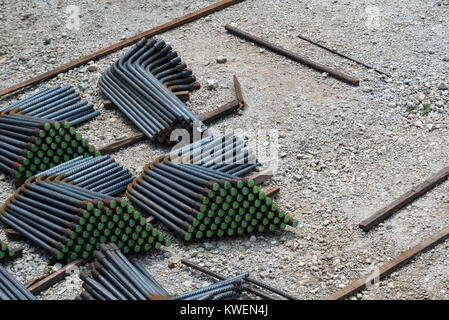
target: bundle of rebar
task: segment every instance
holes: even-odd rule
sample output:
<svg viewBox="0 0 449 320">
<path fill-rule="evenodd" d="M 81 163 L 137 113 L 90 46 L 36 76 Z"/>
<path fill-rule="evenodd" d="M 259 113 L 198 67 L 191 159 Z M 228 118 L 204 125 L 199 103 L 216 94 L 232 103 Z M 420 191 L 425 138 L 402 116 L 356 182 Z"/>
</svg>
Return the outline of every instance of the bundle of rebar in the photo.
<svg viewBox="0 0 449 320">
<path fill-rule="evenodd" d="M 0 221 L 20 233 L 25 237 L 45 249 L 53 256 L 59 259 L 66 257 L 70 259 L 91 257 L 99 248 L 101 243 L 112 242 L 122 249 L 124 253 L 136 253 L 149 250 L 153 248 L 157 249 L 164 245 L 169 246 L 170 242 L 149 223 L 141 215 L 126 199 L 115 198 L 88 190 L 62 181 L 52 181 L 52 178 L 43 180 L 33 178 L 27 181 L 0 209 Z"/>
<path fill-rule="evenodd" d="M 16 255 L 16 250 L 10 247 L 7 243 L 0 240 L 0 261 L 7 258 L 14 258 Z"/>
<path fill-rule="evenodd" d="M 58 180 L 74 184 L 88 190 L 111 196 L 119 194 L 126 190 L 128 185 L 134 178 L 128 170 L 124 168 L 117 162 L 109 156 L 90 157 L 84 158 L 80 156 L 45 171 L 35 177 L 58 175 Z"/>
<path fill-rule="evenodd" d="M 0 300 L 36 300 L 36 297 L 29 291 L 25 287 L 25 286 L 12 276 L 4 267 L 0 265 Z"/>
<path fill-rule="evenodd" d="M 230 279 L 219 282 L 201 289 L 182 294 L 171 298 L 171 300 L 233 300 L 237 299 L 240 295 L 243 289 L 244 280 L 249 276 L 249 272 L 245 272 L 245 273 Z"/>
<path fill-rule="evenodd" d="M 238 235 L 257 233 L 279 229 L 284 230 L 287 225 L 295 227 L 299 224 L 282 210 L 254 184 L 254 181 L 241 178 L 214 170 L 191 164 L 176 164 L 165 159 L 160 159 L 144 167 L 142 174 L 129 185 L 126 194 L 133 204 L 149 215 L 153 216 L 185 240 L 198 239 L 205 237 L 210 238 L 214 236 L 220 237 Z"/>
<path fill-rule="evenodd" d="M 50 120 L 65 121 L 69 121 L 74 126 L 91 119 L 101 114 L 93 108 L 93 104 L 89 104 L 87 100 L 80 101 L 81 99 L 78 93 L 70 86 L 61 87 L 57 85 L 56 87 L 43 89 L 23 99 L 2 108 L 0 108 L 0 112 L 17 109 L 18 113 L 43 118 Z"/>
<path fill-rule="evenodd" d="M 82 287 L 85 290 L 75 299 L 80 300 L 145 300 L 160 299 L 166 297 L 168 298 L 169 294 L 139 262 L 135 259 L 128 260 L 115 244 L 102 244 L 99 251 L 95 253 L 95 260 L 91 265 L 89 271 L 80 273 L 80 277 L 83 281 Z"/>
<path fill-rule="evenodd" d="M 78 156 L 95 156 L 99 155 L 91 145 L 76 130 L 69 122 L 59 122 L 31 116 L 15 114 L 0 115 L 0 169 L 5 171 L 15 178 L 28 178 L 32 176 Z"/>
<path fill-rule="evenodd" d="M 245 149 L 248 145 L 240 138 L 233 135 L 233 131 L 221 136 L 210 136 L 188 145 L 174 150 L 164 157 L 169 157 L 172 162 L 179 163 L 191 163 L 211 169 L 241 177 L 255 170 L 260 164 L 253 153 L 251 149 Z"/>
<path fill-rule="evenodd" d="M 176 128 L 184 128 L 192 132 L 193 122 L 198 122 L 200 126 L 199 130 L 204 130 L 204 126 L 195 114 L 168 89 L 164 86 L 163 82 L 172 84 L 183 90 L 195 88 L 198 84 L 183 84 L 184 78 L 174 79 L 184 73 L 191 72 L 185 70 L 178 72 L 180 59 L 170 45 L 166 45 L 163 40 L 147 39 L 143 38 L 127 53 L 115 62 L 102 76 L 99 81 L 101 90 L 151 141 L 165 142 L 170 143 L 170 134 Z"/>
</svg>

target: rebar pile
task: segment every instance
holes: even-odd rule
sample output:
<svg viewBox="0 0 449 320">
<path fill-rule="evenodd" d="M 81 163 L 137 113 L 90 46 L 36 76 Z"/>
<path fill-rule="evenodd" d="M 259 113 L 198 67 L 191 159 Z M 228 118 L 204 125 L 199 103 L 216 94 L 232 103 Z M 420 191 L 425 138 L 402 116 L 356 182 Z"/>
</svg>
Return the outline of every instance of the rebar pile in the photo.
<svg viewBox="0 0 449 320">
<path fill-rule="evenodd" d="M 7 258 L 14 258 L 15 255 L 16 257 L 16 251 L 8 246 L 8 244 L 0 240 L 0 261 Z"/>
<path fill-rule="evenodd" d="M 197 290 L 177 296 L 170 299 L 172 300 L 234 300 L 239 297 L 243 289 L 243 285 L 245 280 L 250 274 L 246 272 L 233 278 L 219 282 L 201 289 Z"/>
<path fill-rule="evenodd" d="M 115 244 L 102 244 L 99 251 L 95 255 L 95 261 L 91 266 L 89 271 L 80 273 L 80 278 L 84 281 L 82 286 L 84 290 L 76 299 L 79 300 L 151 300 L 155 298 L 159 299 L 163 297 L 168 297 L 168 293 L 136 259 L 128 260 Z"/>
<path fill-rule="evenodd" d="M 161 40 L 157 41 L 153 39 L 149 40 L 143 38 L 127 53 L 115 62 L 102 76 L 99 81 L 101 90 L 151 141 L 165 142 L 170 143 L 170 133 L 176 128 L 184 128 L 192 132 L 194 122 L 201 123 L 197 116 L 192 113 L 186 105 L 182 102 L 169 90 L 161 82 L 166 82 L 177 74 L 173 69 L 180 61 L 175 50 L 171 51 L 172 47 Z M 195 87 L 195 84 L 187 84 L 182 88 Z M 199 130 L 204 130 L 203 125 Z"/>
<path fill-rule="evenodd" d="M 115 243 L 126 253 L 147 251 L 153 248 L 157 249 L 164 245 L 169 246 L 170 242 L 142 217 L 127 200 L 113 198 L 109 196 L 93 192 L 65 182 L 57 182 L 37 179 L 29 179 L 0 209 L 0 221 L 17 231 L 46 250 L 53 256 L 59 259 L 66 257 L 73 259 L 80 257 L 85 258 L 93 256 L 94 252 L 99 249 L 101 243 L 111 242 Z"/>
<path fill-rule="evenodd" d="M 261 165 L 257 160 L 251 149 L 245 149 L 247 146 L 243 140 L 235 136 L 231 132 L 224 135 L 215 137 L 211 136 L 200 140 L 194 143 L 172 151 L 164 157 L 170 157 L 171 162 L 180 163 L 191 163 L 232 175 L 241 177 L 254 170 Z"/>
<path fill-rule="evenodd" d="M 51 169 L 45 171 L 37 175 L 37 177 L 44 176 L 48 177 L 54 175 L 59 175 L 58 179 L 62 181 L 74 184 L 88 190 L 111 196 L 116 195 L 126 190 L 129 183 L 133 181 L 134 177 L 130 173 L 128 169 L 124 169 L 121 165 L 109 156 L 101 156 L 97 157 L 90 157 L 86 158 L 80 157 L 70 160 Z"/>
<path fill-rule="evenodd" d="M 0 112 L 11 110 L 18 109 L 18 113 L 43 118 L 50 120 L 65 121 L 69 121 L 74 126 L 91 119 L 100 114 L 99 112 L 94 109 L 92 104 L 89 104 L 87 100 L 80 101 L 79 94 L 70 86 L 61 87 L 57 85 L 56 87 L 43 89 L 25 98 L 0 109 Z"/>
<path fill-rule="evenodd" d="M 35 296 L 25 288 L 25 286 L 16 279 L 10 274 L 7 271 L 4 267 L 0 265 L 0 300 L 36 300 Z"/>
<path fill-rule="evenodd" d="M 296 227 L 298 223 L 294 221 L 257 187 L 252 180 L 240 179 L 239 177 L 191 164 L 175 164 L 165 159 L 163 163 L 157 161 L 145 166 L 142 174 L 129 185 L 126 194 L 131 201 L 144 212 L 156 218 L 185 240 L 198 239 L 205 237 L 210 238 L 215 235 L 219 237 L 238 235 L 257 232 L 272 231 L 279 229 L 283 230 L 288 225 Z"/>
<path fill-rule="evenodd" d="M 58 122 L 30 116 L 14 114 L 9 114 L 5 115 L 0 115 L 0 169 L 5 171 L 15 178 L 28 178 L 43 171 L 81 155 L 88 156 L 99 155 L 93 146 L 89 145 L 88 141 L 82 138 L 81 134 L 77 133 L 75 128 L 71 127 L 69 122 Z"/>
</svg>

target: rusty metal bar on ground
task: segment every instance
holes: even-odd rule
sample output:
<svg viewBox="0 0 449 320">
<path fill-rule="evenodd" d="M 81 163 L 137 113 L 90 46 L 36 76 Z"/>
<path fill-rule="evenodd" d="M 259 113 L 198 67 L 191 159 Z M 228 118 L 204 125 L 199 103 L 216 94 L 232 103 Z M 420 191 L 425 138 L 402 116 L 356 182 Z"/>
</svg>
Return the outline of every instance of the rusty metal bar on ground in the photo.
<svg viewBox="0 0 449 320">
<path fill-rule="evenodd" d="M 213 277 L 223 281 L 227 279 L 227 278 L 206 268 L 200 266 L 190 261 L 183 259 L 179 261 L 185 265 L 195 269 Z M 270 296 L 259 290 L 251 287 L 245 284 L 244 286 L 244 290 L 255 295 L 260 297 L 266 300 L 276 300 L 275 298 Z"/>
<path fill-rule="evenodd" d="M 359 61 L 341 53 L 337 52 L 337 51 L 330 48 L 314 41 L 308 38 L 301 35 L 298 35 L 299 38 L 319 47 L 337 55 L 344 58 L 363 66 L 369 69 L 371 69 L 380 74 L 384 75 L 388 77 L 391 77 L 391 75 L 387 73 L 377 69 L 360 61 Z"/>
<path fill-rule="evenodd" d="M 382 279 L 409 262 L 419 254 L 433 247 L 439 243 L 445 240 L 449 237 L 449 226 L 446 227 L 431 237 L 423 241 L 399 255 L 383 265 L 377 270 L 357 280 L 326 298 L 326 300 L 340 300 L 349 297 L 366 288 L 367 284 L 373 284 L 373 281 Z"/>
<path fill-rule="evenodd" d="M 437 185 L 449 178 L 449 166 L 444 168 L 437 173 L 432 176 L 431 177 L 403 195 L 375 213 L 371 216 L 364 220 L 358 226 L 365 231 L 369 231 L 371 228 L 392 215 L 397 211 L 404 207 L 433 188 Z"/>
<path fill-rule="evenodd" d="M 142 37 L 151 37 L 156 35 L 173 29 L 191 22 L 238 3 L 245 1 L 246 0 L 223 0 L 209 6 L 173 20 L 169 22 L 136 35 L 132 37 L 87 55 L 32 78 L 0 91 L 0 97 L 14 92 L 39 82 L 53 77 L 59 74 L 80 66 L 85 64 L 92 60 L 95 60 L 138 42 Z"/>
<path fill-rule="evenodd" d="M 236 94 L 237 100 L 239 102 L 239 106 L 241 110 L 242 109 L 245 107 L 245 103 L 244 101 L 242 92 L 240 83 L 235 75 L 233 77 L 234 86 Z"/>
<path fill-rule="evenodd" d="M 86 264 L 89 261 L 85 259 L 78 259 L 68 264 L 57 271 L 52 273 L 43 279 L 36 282 L 35 280 L 30 281 L 26 288 L 35 295 L 39 294 L 43 291 L 49 288 L 62 280 L 67 276 L 75 269 Z"/>
<path fill-rule="evenodd" d="M 239 108 L 239 104 L 238 100 L 234 100 L 212 111 L 203 114 L 199 116 L 199 118 L 202 122 L 206 123 L 210 123 L 220 118 L 235 112 L 240 109 Z"/>
<path fill-rule="evenodd" d="M 251 283 L 256 285 L 266 290 L 270 291 L 290 300 L 298 300 L 297 298 L 283 291 L 268 285 L 257 280 L 249 277 L 245 278 L 245 282 Z M 197 270 L 222 280 L 226 279 L 223 276 L 219 275 L 208 269 L 200 266 L 190 261 L 183 259 L 179 261 L 185 265 L 189 266 Z M 256 289 L 250 288 L 254 291 L 258 292 L 258 294 L 256 293 L 250 292 L 259 296 L 261 292 Z M 249 293 L 248 287 L 244 287 Z M 271 296 L 270 299 L 274 299 Z M 219 278 L 222 277 L 222 279 Z"/>
<path fill-rule="evenodd" d="M 232 34 L 236 35 L 246 40 L 250 41 L 281 55 L 289 58 L 294 61 L 299 62 L 312 68 L 318 71 L 327 73 L 331 76 L 337 79 L 352 85 L 357 86 L 359 85 L 359 80 L 356 78 L 334 69 L 304 57 L 285 49 L 268 42 L 260 38 L 254 36 L 246 32 L 234 27 L 230 25 L 226 25 L 225 29 Z"/>
</svg>

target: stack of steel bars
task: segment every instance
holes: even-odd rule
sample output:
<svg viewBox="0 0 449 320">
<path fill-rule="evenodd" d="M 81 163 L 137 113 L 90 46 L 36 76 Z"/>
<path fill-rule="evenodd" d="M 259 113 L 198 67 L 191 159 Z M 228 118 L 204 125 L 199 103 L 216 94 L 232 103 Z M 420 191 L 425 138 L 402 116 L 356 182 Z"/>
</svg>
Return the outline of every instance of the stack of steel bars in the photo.
<svg viewBox="0 0 449 320">
<path fill-rule="evenodd" d="M 89 104 L 87 100 L 80 101 L 79 94 L 70 86 L 61 87 L 57 86 L 57 87 L 43 89 L 23 99 L 2 108 L 0 108 L 0 112 L 9 110 L 18 109 L 18 113 L 43 118 L 50 120 L 65 121 L 69 121 L 74 126 L 91 119 L 99 115 L 99 112 L 94 110 L 93 105 Z"/>
<path fill-rule="evenodd" d="M 171 298 L 171 300 L 232 300 L 237 299 L 240 295 L 243 289 L 244 280 L 249 276 L 249 272 L 245 272 L 245 273 L 230 279 L 219 282 L 201 289 L 190 292 Z"/>
<path fill-rule="evenodd" d="M 130 173 L 128 169 L 124 169 L 121 165 L 109 156 L 101 156 L 97 157 L 90 157 L 86 158 L 80 157 L 71 160 L 39 174 L 35 177 L 59 175 L 58 179 L 62 181 L 74 184 L 88 190 L 111 196 L 119 194 L 126 190 L 129 183 L 133 181 L 134 177 Z"/>
<path fill-rule="evenodd" d="M 99 155 L 93 146 L 89 145 L 88 141 L 82 138 L 81 134 L 77 133 L 75 128 L 71 127 L 69 122 L 58 122 L 25 115 L 11 114 L 0 116 L 0 169 L 5 171 L 15 178 L 28 178 L 36 174 L 81 155 L 86 156 Z"/>
<path fill-rule="evenodd" d="M 48 251 L 52 255 L 58 259 L 66 257 L 73 259 L 80 257 L 87 258 L 93 255 L 95 251 L 99 249 L 101 243 L 111 242 L 115 243 L 126 253 L 147 251 L 153 248 L 157 249 L 164 245 L 169 246 L 170 242 L 142 217 L 127 200 L 96 193 L 68 183 L 59 181 L 55 182 L 48 179 L 44 181 L 39 178 L 28 180 L 0 209 L 0 221 L 10 227 Z"/>
<path fill-rule="evenodd" d="M 36 300 L 36 297 L 24 287 L 25 286 L 21 283 L 10 274 L 8 272 L 3 266 L 0 266 L 0 300 Z"/>
<path fill-rule="evenodd" d="M 252 180 L 248 180 L 214 170 L 191 164 L 175 164 L 163 158 L 163 162 L 157 161 L 145 166 L 142 174 L 129 185 L 126 194 L 131 201 L 144 212 L 158 219 L 186 241 L 191 240 L 193 237 L 199 239 L 205 236 L 209 238 L 215 235 L 219 237 L 239 234 L 279 230 L 285 229 L 287 225 L 296 227 L 298 223 L 294 221 L 257 187 Z"/>
<path fill-rule="evenodd" d="M 261 165 L 256 158 L 251 149 L 245 149 L 247 144 L 240 138 L 235 136 L 231 132 L 224 135 L 215 137 L 211 136 L 188 145 L 174 150 L 164 157 L 170 157 L 171 162 L 180 163 L 191 163 L 232 175 L 241 177 L 254 170 Z"/>
<path fill-rule="evenodd" d="M 83 281 L 83 287 L 84 291 L 77 297 L 77 300 L 147 300 L 158 299 L 166 297 L 168 299 L 168 292 L 155 280 L 151 274 L 147 272 L 141 264 L 135 259 L 128 260 L 115 244 L 102 244 L 99 251 L 95 254 L 95 259 L 89 271 L 81 273 L 80 277 Z"/>
<path fill-rule="evenodd" d="M 185 128 L 191 132 L 195 121 L 199 123 L 200 131 L 205 129 L 198 117 L 190 111 L 188 107 L 160 82 L 158 76 L 163 82 L 174 75 L 166 75 L 165 72 L 173 72 L 173 65 L 180 61 L 175 51 L 171 51 L 171 47 L 163 41 L 149 40 L 142 38 L 132 49 L 113 64 L 100 78 L 100 87 L 103 93 L 152 141 L 165 142 L 170 143 L 170 134 L 176 128 Z"/>
<path fill-rule="evenodd" d="M 16 255 L 16 251 L 8 246 L 8 244 L 0 240 L 0 260 L 8 258 L 12 258 Z"/>
</svg>

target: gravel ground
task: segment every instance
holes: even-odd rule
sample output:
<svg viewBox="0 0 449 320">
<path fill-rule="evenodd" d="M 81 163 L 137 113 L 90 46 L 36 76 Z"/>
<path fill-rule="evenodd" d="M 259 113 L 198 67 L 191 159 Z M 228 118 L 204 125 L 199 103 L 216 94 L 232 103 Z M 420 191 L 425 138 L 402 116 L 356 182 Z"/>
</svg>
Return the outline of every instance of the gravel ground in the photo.
<svg viewBox="0 0 449 320">
<path fill-rule="evenodd" d="M 242 3 L 161 35 L 175 48 L 197 77 L 204 88 L 192 95 L 190 106 L 196 114 L 208 111 L 234 98 L 232 74 L 239 76 L 248 107 L 241 115 L 231 116 L 212 125 L 214 131 L 237 129 L 276 129 L 279 133 L 279 161 L 275 176 L 266 186 L 277 184 L 282 188 L 277 202 L 300 222 L 298 229 L 269 235 L 184 244 L 165 229 L 174 244 L 168 248 L 140 258 L 147 268 L 173 294 L 209 284 L 210 279 L 177 264 L 175 269 L 168 269 L 169 262 L 187 258 L 227 275 L 246 270 L 254 277 L 281 288 L 303 299 L 323 298 L 449 224 L 449 183 L 445 182 L 368 233 L 363 232 L 356 226 L 360 221 L 446 165 L 449 154 L 448 108 L 449 96 L 449 0 L 361 1 L 338 0 L 306 1 L 248 0 Z M 0 4 L 0 87 L 4 88 L 51 69 L 61 64 L 214 2 L 193 0 L 185 1 L 81 1 L 31 1 L 32 5 L 4 0 Z M 446 241 L 369 290 L 364 291 L 351 299 L 449 299 L 449 245 Z M 80 131 L 98 146 L 138 131 L 119 111 L 107 111 L 102 106 L 103 97 L 96 85 L 99 77 L 127 48 L 93 63 L 92 72 L 84 65 L 2 101 L 3 105 L 43 87 L 71 84 L 102 113 L 99 117 L 81 126 Z M 223 27 L 227 23 L 234 23 L 239 27 L 320 62 L 345 71 L 361 80 L 360 88 L 350 86 L 227 34 Z M 25 244 L 24 257 L 7 264 L 11 271 L 20 281 L 28 281 L 57 266 L 47 265 L 49 257 L 41 250 L 28 242 L 12 241 L 14 245 Z M 169 149 L 150 143 L 142 143 L 116 153 L 114 157 L 135 174 L 148 162 Z M 307 36 L 393 74 L 388 78 L 315 47 L 297 38 L 298 33 Z M 75 274 L 41 294 L 40 299 L 73 299 L 82 289 L 78 278 Z M 82 10 L 79 31 L 68 29 L 66 7 L 76 4 Z M 4 201 L 13 193 L 12 180 L 0 173 L 0 200 Z M 208 80 L 216 80 L 219 86 L 212 91 L 205 88 Z M 296 238 L 300 243 L 295 252 L 288 248 Z M 219 57 L 226 57 L 227 63 L 216 63 Z M 0 227 L 0 239 L 5 237 Z"/>
</svg>

